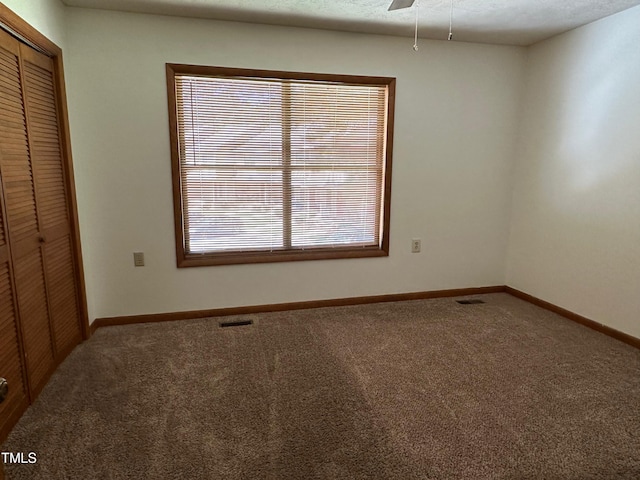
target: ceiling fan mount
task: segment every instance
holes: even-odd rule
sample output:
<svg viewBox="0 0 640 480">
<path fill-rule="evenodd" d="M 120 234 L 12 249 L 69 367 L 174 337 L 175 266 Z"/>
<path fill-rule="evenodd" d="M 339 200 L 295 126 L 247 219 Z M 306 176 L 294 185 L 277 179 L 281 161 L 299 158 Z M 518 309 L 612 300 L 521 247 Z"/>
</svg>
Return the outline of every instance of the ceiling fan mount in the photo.
<svg viewBox="0 0 640 480">
<path fill-rule="evenodd" d="M 388 9 L 390 11 L 409 8 L 412 7 L 416 0 L 393 0 Z M 449 41 L 453 39 L 452 27 L 453 15 L 453 0 L 450 0 L 449 30 L 448 37 Z M 417 51 L 418 49 L 417 43 L 418 31 L 418 16 L 417 7 L 416 5 L 415 26 L 415 39 L 413 48 Z"/>
<path fill-rule="evenodd" d="M 388 11 L 390 11 L 407 8 L 411 7 L 414 3 L 415 0 L 393 0 L 388 9 Z"/>
</svg>

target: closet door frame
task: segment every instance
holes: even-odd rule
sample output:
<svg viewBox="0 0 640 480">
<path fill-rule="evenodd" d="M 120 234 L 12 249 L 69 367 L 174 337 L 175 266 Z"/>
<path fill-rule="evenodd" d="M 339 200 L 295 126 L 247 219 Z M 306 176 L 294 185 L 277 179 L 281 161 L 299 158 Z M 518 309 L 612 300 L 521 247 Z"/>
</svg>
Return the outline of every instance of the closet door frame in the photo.
<svg viewBox="0 0 640 480">
<path fill-rule="evenodd" d="M 86 341 L 91 335 L 89 326 L 85 284 L 79 226 L 77 211 L 77 205 L 70 138 L 62 51 L 59 47 L 30 25 L 2 3 L 0 3 L 0 22 L 37 47 L 52 59 L 54 67 L 53 73 L 55 86 L 56 106 L 58 112 L 59 132 L 64 177 L 70 225 L 75 277 L 77 288 L 82 337 Z M 64 359 L 60 358 L 55 361 L 56 365 Z"/>
</svg>

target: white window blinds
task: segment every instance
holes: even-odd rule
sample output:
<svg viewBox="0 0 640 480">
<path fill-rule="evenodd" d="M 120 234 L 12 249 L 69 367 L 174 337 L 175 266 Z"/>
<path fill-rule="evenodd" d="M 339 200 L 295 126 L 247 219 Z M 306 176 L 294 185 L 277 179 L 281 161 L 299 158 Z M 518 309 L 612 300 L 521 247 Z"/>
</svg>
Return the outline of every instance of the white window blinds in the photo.
<svg viewBox="0 0 640 480">
<path fill-rule="evenodd" d="M 388 85 L 234 76 L 210 76 L 187 74 L 175 74 L 175 86 L 180 190 L 184 249 L 186 255 L 238 252 L 273 252 L 327 249 L 380 247 L 383 227 L 387 135 Z"/>
</svg>

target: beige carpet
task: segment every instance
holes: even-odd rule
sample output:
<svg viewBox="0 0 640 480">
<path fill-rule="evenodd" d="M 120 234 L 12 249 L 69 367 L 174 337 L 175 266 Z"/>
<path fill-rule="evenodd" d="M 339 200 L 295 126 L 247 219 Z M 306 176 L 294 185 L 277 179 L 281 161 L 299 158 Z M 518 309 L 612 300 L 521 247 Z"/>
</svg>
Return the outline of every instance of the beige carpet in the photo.
<svg viewBox="0 0 640 480">
<path fill-rule="evenodd" d="M 251 326 L 219 328 L 217 319 L 103 328 L 70 355 L 2 447 L 2 451 L 37 452 L 37 465 L 6 465 L 9 479 L 573 479 L 640 479 L 640 351 L 503 293 L 480 296 L 486 304 L 458 305 L 453 298 L 253 315 Z"/>
</svg>

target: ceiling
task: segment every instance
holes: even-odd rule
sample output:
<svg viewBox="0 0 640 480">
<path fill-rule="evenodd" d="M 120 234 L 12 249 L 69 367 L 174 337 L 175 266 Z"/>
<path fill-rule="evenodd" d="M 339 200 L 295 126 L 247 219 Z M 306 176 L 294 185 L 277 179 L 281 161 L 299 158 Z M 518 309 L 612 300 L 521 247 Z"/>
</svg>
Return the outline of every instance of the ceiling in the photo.
<svg viewBox="0 0 640 480">
<path fill-rule="evenodd" d="M 121 11 L 204 18 L 360 32 L 397 35 L 413 38 L 416 4 L 419 17 L 419 34 L 420 38 L 446 39 L 448 34 L 450 0 L 416 0 L 414 7 L 388 12 L 389 0 L 61 0 L 67 5 L 71 6 Z M 453 39 L 457 41 L 517 45 L 529 45 L 558 34 L 640 4 L 640 0 L 453 0 Z"/>
</svg>

